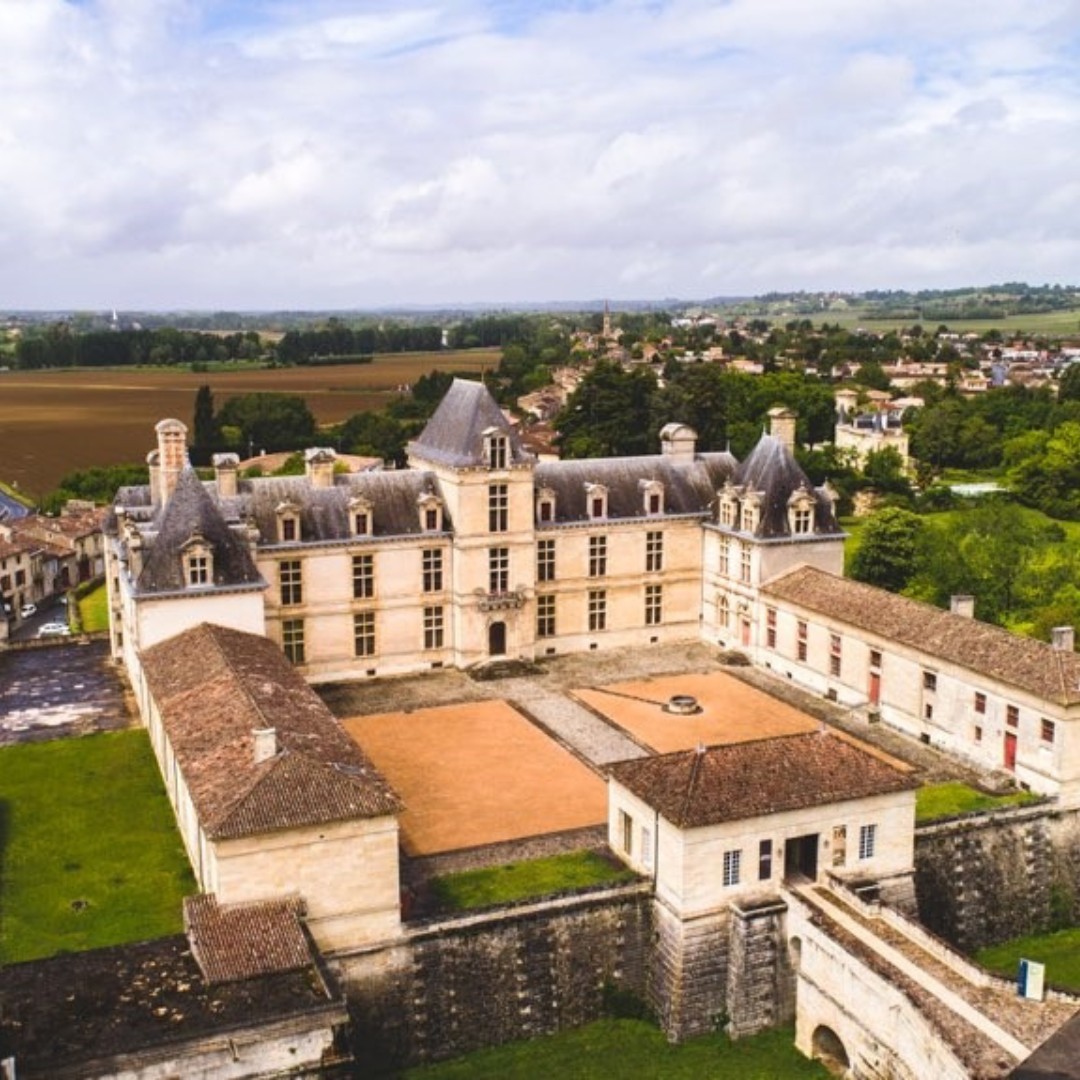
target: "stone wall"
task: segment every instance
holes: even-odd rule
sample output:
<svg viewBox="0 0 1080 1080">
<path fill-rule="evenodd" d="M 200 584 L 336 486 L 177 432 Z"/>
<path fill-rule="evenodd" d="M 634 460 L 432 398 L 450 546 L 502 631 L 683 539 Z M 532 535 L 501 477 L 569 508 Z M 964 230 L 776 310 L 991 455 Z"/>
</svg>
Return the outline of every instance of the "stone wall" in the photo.
<svg viewBox="0 0 1080 1080">
<path fill-rule="evenodd" d="M 917 830 L 915 881 L 920 920 L 937 935 L 966 952 L 1017 937 L 1080 921 L 1080 814 L 1041 806 L 996 812 L 921 827 Z"/>
<path fill-rule="evenodd" d="M 409 927 L 402 938 L 384 947 L 338 955 L 329 961 L 348 996 L 354 1025 L 356 1055 L 363 1075 L 460 1055 L 484 1047 L 580 1025 L 601 1017 L 614 998 L 645 1001 L 653 924 L 649 883 L 636 884 Z"/>
</svg>

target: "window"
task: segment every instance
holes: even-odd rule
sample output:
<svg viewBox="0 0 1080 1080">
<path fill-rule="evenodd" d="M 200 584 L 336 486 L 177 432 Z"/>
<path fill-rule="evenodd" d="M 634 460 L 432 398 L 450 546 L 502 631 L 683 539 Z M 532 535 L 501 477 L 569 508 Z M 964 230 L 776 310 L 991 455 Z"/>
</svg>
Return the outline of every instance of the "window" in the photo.
<svg viewBox="0 0 1080 1080">
<path fill-rule="evenodd" d="M 556 632 L 555 609 L 555 595 L 539 595 L 537 599 L 537 637 L 542 638 L 554 637 Z"/>
<path fill-rule="evenodd" d="M 658 514 L 661 512 L 662 502 L 661 495 L 657 492 L 652 492 L 648 494 L 647 507 L 648 514 Z"/>
<path fill-rule="evenodd" d="M 302 601 L 302 594 L 301 563 L 298 559 L 279 562 L 279 573 L 280 601 L 282 605 L 299 605 Z"/>
<path fill-rule="evenodd" d="M 1040 724 L 1040 737 L 1042 742 L 1048 744 L 1054 743 L 1055 739 L 1055 726 L 1054 722 L 1046 718 L 1042 718 Z"/>
<path fill-rule="evenodd" d="M 749 503 L 744 503 L 741 508 L 740 521 L 740 530 L 746 532 L 753 532 L 756 526 L 755 517 L 755 507 Z"/>
<path fill-rule="evenodd" d="M 292 664 L 303 664 L 305 659 L 304 621 L 301 619 L 291 619 L 282 621 L 282 643 L 285 656 Z"/>
<path fill-rule="evenodd" d="M 606 576 L 607 550 L 607 538 L 603 536 L 589 537 L 589 568 L 588 572 L 590 577 Z"/>
<path fill-rule="evenodd" d="M 629 814 L 623 810 L 619 810 L 619 836 L 621 848 L 628 856 L 632 853 L 633 829 L 633 821 Z"/>
<path fill-rule="evenodd" d="M 367 657 L 375 654 L 375 611 L 364 611 L 354 614 L 354 655 L 358 657 Z"/>
<path fill-rule="evenodd" d="M 443 553 L 441 549 L 424 549 L 422 553 L 422 590 L 427 593 L 441 591 L 443 587 Z"/>
<path fill-rule="evenodd" d="M 1017 706 L 1008 704 L 1006 714 L 1006 722 L 1008 727 L 1013 728 L 1017 728 L 1019 724 L 1019 710 Z"/>
<path fill-rule="evenodd" d="M 813 513 L 811 507 L 805 506 L 797 506 L 792 513 L 792 524 L 793 532 L 797 535 L 804 535 L 808 534 L 812 531 Z"/>
<path fill-rule="evenodd" d="M 187 584 L 193 586 L 210 584 L 210 557 L 205 554 L 193 554 L 187 557 Z"/>
<path fill-rule="evenodd" d="M 488 493 L 489 523 L 488 527 L 490 532 L 504 532 L 508 530 L 508 484 L 489 484 Z"/>
<path fill-rule="evenodd" d="M 509 548 L 505 547 L 489 548 L 489 593 L 496 594 L 504 594 L 509 592 Z"/>
<path fill-rule="evenodd" d="M 297 529 L 297 520 L 294 516 L 286 517 L 281 520 L 281 539 L 285 542 L 292 542 L 298 540 Z"/>
<path fill-rule="evenodd" d="M 925 720 L 929 721 L 933 720 L 934 706 L 931 702 L 924 703 L 923 714 Z"/>
<path fill-rule="evenodd" d="M 723 852 L 722 884 L 725 888 L 740 884 L 741 850 L 731 850 Z"/>
<path fill-rule="evenodd" d="M 735 520 L 737 505 L 736 501 L 732 498 L 726 496 L 721 498 L 719 516 L 719 521 L 722 526 L 732 527 Z"/>
<path fill-rule="evenodd" d="M 432 606 L 423 608 L 424 650 L 442 649 L 444 642 L 444 608 L 440 606 Z"/>
<path fill-rule="evenodd" d="M 846 861 L 846 825 L 833 826 L 832 835 L 832 863 L 833 867 L 843 867 Z"/>
<path fill-rule="evenodd" d="M 508 460 L 508 441 L 505 436 L 498 434 L 492 434 L 487 437 L 486 453 L 489 469 L 506 469 Z"/>
<path fill-rule="evenodd" d="M 983 728 L 977 724 L 974 728 L 974 742 L 978 744 L 982 742 L 983 736 Z"/>
<path fill-rule="evenodd" d="M 761 840 L 759 843 L 759 858 L 758 879 L 762 881 L 771 879 L 772 873 L 772 840 Z"/>
<path fill-rule="evenodd" d="M 930 693 L 936 692 L 937 684 L 936 674 L 928 671 L 923 671 L 923 690 Z"/>
<path fill-rule="evenodd" d="M 859 840 L 859 860 L 866 860 L 874 857 L 876 845 L 876 824 L 868 824 L 860 827 Z"/>
<path fill-rule="evenodd" d="M 425 492 L 418 500 L 420 519 L 424 532 L 438 532 L 443 528 L 442 512 L 442 505 L 438 497 L 429 492 Z"/>
<path fill-rule="evenodd" d="M 771 607 L 766 609 L 766 644 L 768 648 L 775 649 L 777 640 L 777 613 L 776 609 Z"/>
<path fill-rule="evenodd" d="M 830 634 L 830 675 L 833 677 L 839 677 L 841 673 L 842 651 L 842 641 L 840 635 L 834 634 Z"/>
<path fill-rule="evenodd" d="M 427 531 L 438 531 L 439 527 L 439 514 L 437 509 L 433 508 L 427 508 L 424 513 L 424 529 Z"/>
<path fill-rule="evenodd" d="M 878 650 L 871 649 L 869 655 L 869 664 L 872 669 L 880 669 L 882 665 L 882 653 Z"/>
<path fill-rule="evenodd" d="M 543 582 L 555 580 L 555 541 L 551 539 L 537 541 L 537 580 Z"/>
<path fill-rule="evenodd" d="M 554 520 L 554 499 L 549 495 L 544 495 L 538 501 L 538 507 L 537 516 L 539 521 L 544 522 L 550 522 Z"/>
<path fill-rule="evenodd" d="M 353 594 L 353 599 L 371 599 L 374 595 L 374 575 L 373 564 L 374 556 L 370 554 L 352 556 Z"/>
<path fill-rule="evenodd" d="M 987 710 L 987 699 L 985 694 L 980 692 L 975 692 L 974 699 L 974 710 L 976 714 L 985 715 Z"/>
<path fill-rule="evenodd" d="M 721 575 L 728 576 L 730 572 L 730 547 L 729 542 L 726 538 L 722 538 L 719 543 L 718 556 L 718 571 Z"/>
<path fill-rule="evenodd" d="M 370 521 L 369 514 L 364 511 L 359 511 L 353 514 L 353 531 L 356 536 L 368 535 L 370 531 Z"/>
<path fill-rule="evenodd" d="M 660 572 L 663 568 L 663 533 L 659 531 L 651 531 L 646 533 L 646 572 Z"/>
<path fill-rule="evenodd" d="M 806 661 L 808 652 L 808 624 L 800 619 L 797 623 L 797 659 L 800 661 Z"/>
<path fill-rule="evenodd" d="M 660 624 L 662 620 L 662 585 L 645 585 L 645 625 L 650 626 L 655 626 Z"/>
<path fill-rule="evenodd" d="M 593 519 L 600 519 L 605 517 L 607 513 L 607 489 L 601 485 L 589 483 L 585 485 L 587 495 L 588 515 Z"/>
<path fill-rule="evenodd" d="M 590 631 L 602 631 L 606 629 L 606 590 L 590 590 L 588 594 L 588 627 Z"/>
<path fill-rule="evenodd" d="M 719 593 L 717 597 L 717 617 L 719 625 L 727 628 L 730 624 L 730 600 L 727 593 Z"/>
<path fill-rule="evenodd" d="M 747 583 L 751 581 L 751 551 L 749 547 L 743 547 L 741 551 L 740 560 L 740 580 Z"/>
</svg>

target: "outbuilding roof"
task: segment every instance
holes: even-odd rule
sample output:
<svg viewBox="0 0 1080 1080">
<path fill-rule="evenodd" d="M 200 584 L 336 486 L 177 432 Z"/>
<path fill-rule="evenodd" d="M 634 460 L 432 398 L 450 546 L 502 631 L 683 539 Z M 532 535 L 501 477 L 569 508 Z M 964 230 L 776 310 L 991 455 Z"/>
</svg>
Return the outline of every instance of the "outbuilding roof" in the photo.
<svg viewBox="0 0 1080 1080">
<path fill-rule="evenodd" d="M 402 802 L 376 768 L 344 731 L 328 709 L 268 638 L 204 622 L 147 650 L 143 655 L 143 670 L 203 829 L 212 839 L 229 839 L 291 828 L 396 814 Z M 276 751 L 264 761 L 255 761 L 255 731 L 273 729 Z"/>
<path fill-rule="evenodd" d="M 1005 629 L 807 566 L 801 566 L 763 585 L 763 594 L 844 623 L 882 639 L 906 645 L 927 655 L 929 664 L 951 663 L 1062 705 L 1080 703 L 1080 656 L 1070 650 L 1055 649 L 1051 644 L 1012 634 Z"/>
<path fill-rule="evenodd" d="M 610 767 L 609 775 L 678 828 L 694 828 L 910 790 L 919 786 L 912 776 L 879 757 L 825 730 L 677 752 L 619 762 Z"/>
</svg>

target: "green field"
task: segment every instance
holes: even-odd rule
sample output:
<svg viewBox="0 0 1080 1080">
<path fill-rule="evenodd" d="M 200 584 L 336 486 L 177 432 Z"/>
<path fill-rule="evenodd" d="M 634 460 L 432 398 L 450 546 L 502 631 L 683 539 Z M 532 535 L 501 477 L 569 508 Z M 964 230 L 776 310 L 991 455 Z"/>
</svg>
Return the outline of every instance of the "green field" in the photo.
<svg viewBox="0 0 1080 1080">
<path fill-rule="evenodd" d="M 108 630 L 109 622 L 106 585 L 102 583 L 85 594 L 79 597 L 76 604 L 80 631 L 88 633 Z"/>
<path fill-rule="evenodd" d="M 635 873 L 616 865 L 595 852 L 576 852 L 497 867 L 466 871 L 433 879 L 432 885 L 438 902 L 443 909 L 460 910 L 509 903 L 532 897 L 596 885 L 612 884 L 634 879 Z"/>
<path fill-rule="evenodd" d="M 793 1030 L 781 1029 L 734 1042 L 719 1033 L 672 1047 L 656 1027 L 637 1020 L 605 1020 L 571 1031 L 477 1052 L 464 1058 L 407 1072 L 408 1080 L 503 1080 L 547 1077 L 560 1080 L 805 1080 L 825 1080 L 830 1074 L 820 1063 L 807 1060 L 793 1046 Z"/>
<path fill-rule="evenodd" d="M 1056 987 L 1080 994 L 1080 928 L 1073 928 L 1042 935 L 1019 938 L 999 945 L 980 950 L 975 956 L 977 963 L 1006 978 L 1016 978 L 1020 958 L 1044 963 L 1046 967 L 1046 981 Z"/>
<path fill-rule="evenodd" d="M 918 790 L 916 798 L 916 820 L 922 822 L 952 817 L 967 813 L 1029 804 L 1041 801 L 1039 796 L 1030 792 L 1022 791 L 1000 796 L 986 794 L 958 781 L 923 786 Z"/>
<path fill-rule="evenodd" d="M 195 891 L 195 885 L 145 731 L 129 731 L 0 748 L 0 962 L 8 963 L 176 933 L 182 930 L 181 897 Z"/>
<path fill-rule="evenodd" d="M 1049 337 L 1080 337 L 1080 309 L 1020 315 L 993 319 L 875 318 L 866 309 L 857 307 L 844 310 L 830 311 L 814 315 L 812 320 L 816 326 L 823 322 L 847 329 L 863 328 L 875 333 L 884 334 L 891 330 L 902 330 L 918 323 L 931 332 L 944 323 L 950 332 L 982 335 L 992 330 L 998 330 L 1006 338 L 1019 333 Z M 773 322 L 781 325 L 790 319 L 768 316 Z"/>
</svg>

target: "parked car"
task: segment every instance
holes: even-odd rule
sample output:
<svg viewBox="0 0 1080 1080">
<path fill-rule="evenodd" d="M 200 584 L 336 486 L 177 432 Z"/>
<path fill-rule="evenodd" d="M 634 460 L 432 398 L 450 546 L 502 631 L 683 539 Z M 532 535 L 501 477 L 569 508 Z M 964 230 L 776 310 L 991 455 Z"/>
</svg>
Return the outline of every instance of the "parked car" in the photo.
<svg viewBox="0 0 1080 1080">
<path fill-rule="evenodd" d="M 69 636 L 71 632 L 70 629 L 66 624 L 58 622 L 51 622 L 43 624 L 36 633 L 38 638 L 54 636 Z"/>
<path fill-rule="evenodd" d="M 25 619 L 29 618 L 35 614 L 37 610 L 36 605 L 32 603 L 26 603 L 20 609 L 20 618 Z"/>
</svg>

